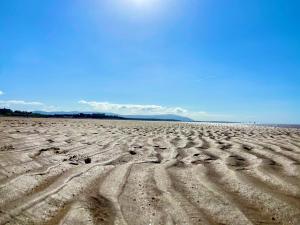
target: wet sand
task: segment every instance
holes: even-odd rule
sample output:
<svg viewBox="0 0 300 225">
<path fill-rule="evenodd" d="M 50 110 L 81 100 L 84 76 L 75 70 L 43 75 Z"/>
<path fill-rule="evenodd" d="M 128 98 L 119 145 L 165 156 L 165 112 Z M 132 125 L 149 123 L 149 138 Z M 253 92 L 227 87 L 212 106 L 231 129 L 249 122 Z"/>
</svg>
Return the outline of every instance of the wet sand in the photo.
<svg viewBox="0 0 300 225">
<path fill-rule="evenodd" d="M 75 225 L 79 224 L 150 225 L 182 225 L 209 224 L 216 225 L 277 224 L 300 225 L 300 129 L 295 129 L 231 125 L 201 125 L 167 122 L 112 121 L 92 120 L 54 119 L 30 119 L 0 118 L 0 224 L 58 224 Z"/>
</svg>

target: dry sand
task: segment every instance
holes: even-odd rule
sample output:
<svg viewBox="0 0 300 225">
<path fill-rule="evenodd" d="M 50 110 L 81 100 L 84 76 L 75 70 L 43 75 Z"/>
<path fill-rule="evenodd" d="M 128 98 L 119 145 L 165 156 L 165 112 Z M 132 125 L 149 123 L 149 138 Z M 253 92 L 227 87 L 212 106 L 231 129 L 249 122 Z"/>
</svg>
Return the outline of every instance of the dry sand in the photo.
<svg viewBox="0 0 300 225">
<path fill-rule="evenodd" d="M 264 127 L 213 125 L 198 125 L 178 123 L 85 120 L 41 119 L 26 119 L 0 118 L 0 224 L 58 224 L 75 225 L 79 224 L 152 225 L 170 225 L 221 224 L 235 225 L 254 224 L 300 224 L 300 130 Z"/>
</svg>

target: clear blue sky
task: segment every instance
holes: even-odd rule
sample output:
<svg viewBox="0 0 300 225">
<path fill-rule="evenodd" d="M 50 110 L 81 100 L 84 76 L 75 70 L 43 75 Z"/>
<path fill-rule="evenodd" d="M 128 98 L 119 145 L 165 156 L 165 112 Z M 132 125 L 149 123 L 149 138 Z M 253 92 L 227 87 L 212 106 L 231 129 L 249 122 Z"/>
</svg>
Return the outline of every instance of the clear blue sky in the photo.
<svg viewBox="0 0 300 225">
<path fill-rule="evenodd" d="M 2 0 L 0 4 L 0 106 L 8 106 L 15 109 L 23 109 L 103 111 L 138 114 L 177 113 L 199 119 L 211 119 L 284 123 L 300 123 L 300 2 L 288 0 L 221 0 L 217 1 L 205 0 L 53 0 L 49 1 L 33 0 Z"/>
</svg>

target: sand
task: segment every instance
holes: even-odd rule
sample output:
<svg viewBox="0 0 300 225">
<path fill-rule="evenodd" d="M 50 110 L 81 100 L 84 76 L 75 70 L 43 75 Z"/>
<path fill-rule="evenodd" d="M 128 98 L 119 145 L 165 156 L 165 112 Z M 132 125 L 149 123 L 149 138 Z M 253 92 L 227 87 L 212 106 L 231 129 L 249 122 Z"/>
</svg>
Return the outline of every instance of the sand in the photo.
<svg viewBox="0 0 300 225">
<path fill-rule="evenodd" d="M 0 224 L 61 224 L 72 225 L 83 224 L 87 225 L 98 224 L 133 225 L 163 225 L 226 224 L 230 225 L 263 224 L 277 224 L 300 225 L 300 130 L 292 129 L 234 125 L 202 125 L 168 122 L 111 121 L 96 120 L 0 118 Z"/>
</svg>

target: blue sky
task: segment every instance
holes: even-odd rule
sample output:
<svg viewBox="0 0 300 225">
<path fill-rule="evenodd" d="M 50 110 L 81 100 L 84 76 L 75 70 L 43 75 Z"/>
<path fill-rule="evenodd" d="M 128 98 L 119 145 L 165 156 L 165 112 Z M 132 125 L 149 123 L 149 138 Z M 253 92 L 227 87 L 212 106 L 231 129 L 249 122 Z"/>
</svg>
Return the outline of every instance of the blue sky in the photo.
<svg viewBox="0 0 300 225">
<path fill-rule="evenodd" d="M 281 123 L 300 123 L 300 1 L 278 0 L 254 0 L 250 1 L 230 0 L 209 1 L 205 0 L 54 0 L 50 1 L 30 0 L 10 0 L 0 2 L 0 107 L 9 107 L 15 109 L 34 110 L 39 109 L 51 111 L 56 110 L 107 111 L 128 114 L 145 114 L 176 113 L 197 119 L 212 120 L 250 121 Z"/>
</svg>

